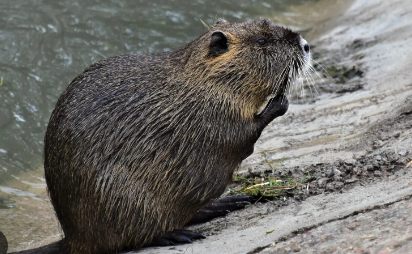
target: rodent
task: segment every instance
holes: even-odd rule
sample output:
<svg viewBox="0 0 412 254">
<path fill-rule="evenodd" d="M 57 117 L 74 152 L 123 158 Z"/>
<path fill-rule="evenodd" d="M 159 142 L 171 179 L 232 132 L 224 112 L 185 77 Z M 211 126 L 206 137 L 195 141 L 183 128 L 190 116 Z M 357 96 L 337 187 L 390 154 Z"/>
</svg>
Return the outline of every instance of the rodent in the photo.
<svg viewBox="0 0 412 254">
<path fill-rule="evenodd" d="M 154 237 L 184 226 L 198 210 L 221 195 L 232 178 L 232 174 L 244 158 L 250 154 L 263 129 L 275 118 L 284 114 L 289 106 L 284 94 L 296 76 L 309 64 L 309 44 L 298 34 L 262 18 L 241 23 L 218 22 L 210 27 L 208 31 L 176 52 L 151 55 L 125 55 L 108 58 L 92 65 L 72 81 L 59 98 L 50 118 L 45 138 L 45 176 L 51 201 L 65 236 L 60 246 L 68 253 L 112 253 L 139 248 L 150 243 Z M 269 101 L 262 112 L 258 113 L 258 109 L 270 95 L 276 96 Z"/>
</svg>

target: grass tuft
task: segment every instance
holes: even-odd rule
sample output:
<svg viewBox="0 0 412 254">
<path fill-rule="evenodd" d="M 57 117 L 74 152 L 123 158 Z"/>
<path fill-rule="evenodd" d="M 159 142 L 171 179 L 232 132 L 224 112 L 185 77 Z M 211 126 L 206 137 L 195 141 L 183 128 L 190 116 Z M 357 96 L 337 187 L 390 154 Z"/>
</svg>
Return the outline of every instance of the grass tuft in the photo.
<svg viewBox="0 0 412 254">
<path fill-rule="evenodd" d="M 282 196 L 293 196 L 302 187 L 308 187 L 312 178 L 309 174 L 305 177 L 298 179 L 282 179 L 274 178 L 267 176 L 263 173 L 261 178 L 256 177 L 254 178 L 249 178 L 235 174 L 233 177 L 233 182 L 242 185 L 239 189 L 230 189 L 230 195 L 240 194 L 244 194 L 258 198 L 258 201 L 263 198 L 266 200 L 271 200 L 275 197 Z"/>
</svg>

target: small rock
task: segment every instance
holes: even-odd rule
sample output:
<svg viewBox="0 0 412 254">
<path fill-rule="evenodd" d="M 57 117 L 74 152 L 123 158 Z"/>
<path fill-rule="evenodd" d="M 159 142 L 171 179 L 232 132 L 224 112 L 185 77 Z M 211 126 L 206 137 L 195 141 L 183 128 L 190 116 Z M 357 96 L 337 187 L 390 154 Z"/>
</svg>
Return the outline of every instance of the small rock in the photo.
<svg viewBox="0 0 412 254">
<path fill-rule="evenodd" d="M 375 149 L 382 147 L 384 144 L 385 143 L 381 140 L 376 140 L 375 142 L 374 140 L 372 147 Z"/>
<path fill-rule="evenodd" d="M 300 246 L 295 246 L 294 248 L 293 246 L 293 251 L 296 252 L 300 252 L 301 248 Z"/>
<path fill-rule="evenodd" d="M 347 228 L 343 228 L 342 227 L 341 232 L 346 233 L 347 233 L 351 231 Z"/>
<path fill-rule="evenodd" d="M 326 177 L 330 177 L 333 176 L 333 172 L 332 168 L 327 168 L 327 170 L 326 168 L 324 172 Z"/>
<path fill-rule="evenodd" d="M 340 190 L 344 185 L 344 183 L 342 182 L 331 182 L 333 183 L 328 183 L 326 186 L 326 190 L 332 191 L 335 190 Z"/>
<path fill-rule="evenodd" d="M 398 153 L 399 155 L 404 156 L 408 153 L 407 152 L 406 150 L 400 150 Z"/>
<path fill-rule="evenodd" d="M 339 246 L 336 246 L 334 247 L 329 250 L 331 254 L 332 253 L 333 253 L 339 250 Z"/>
<path fill-rule="evenodd" d="M 333 183 L 329 183 L 327 184 L 325 189 L 328 190 L 333 190 L 334 188 Z"/>
<path fill-rule="evenodd" d="M 391 151 L 390 150 L 387 154 L 387 157 L 388 161 L 393 162 L 397 161 L 398 160 L 398 156 L 395 152 Z"/>
<path fill-rule="evenodd" d="M 375 172 L 374 170 L 374 175 L 377 176 L 382 176 L 382 172 L 377 170 Z"/>
<path fill-rule="evenodd" d="M 330 179 L 328 178 L 322 178 L 318 180 L 318 187 L 320 188 L 324 188 L 326 186 L 326 182 Z"/>
<path fill-rule="evenodd" d="M 354 159 L 348 159 L 344 160 L 344 163 L 348 165 L 355 165 L 356 164 L 356 160 Z"/>
<path fill-rule="evenodd" d="M 342 168 L 344 168 L 344 172 L 348 174 L 351 173 L 353 167 L 349 165 L 346 165 Z"/>
<path fill-rule="evenodd" d="M 358 249 L 354 249 L 354 253 L 356 253 L 365 254 L 370 253 L 367 249 L 357 248 Z"/>
<path fill-rule="evenodd" d="M 333 174 L 334 175 L 338 176 L 341 175 L 342 172 L 335 167 L 334 166 L 332 170 Z"/>
<path fill-rule="evenodd" d="M 352 230 L 356 228 L 358 225 L 359 227 L 359 224 L 355 222 L 353 223 L 351 223 L 347 225 L 347 229 L 348 228 Z"/>
<path fill-rule="evenodd" d="M 353 178 L 345 180 L 345 184 L 348 184 L 353 183 L 359 180 L 356 178 Z"/>
<path fill-rule="evenodd" d="M 365 167 L 367 167 L 367 171 L 372 171 L 374 169 L 373 165 L 369 164 Z"/>
<path fill-rule="evenodd" d="M 361 177 L 362 175 L 364 177 L 369 175 L 369 172 L 367 171 L 365 171 L 361 173 Z"/>
<path fill-rule="evenodd" d="M 375 156 L 375 158 L 377 161 L 381 161 L 382 159 L 383 158 L 379 155 Z"/>
</svg>

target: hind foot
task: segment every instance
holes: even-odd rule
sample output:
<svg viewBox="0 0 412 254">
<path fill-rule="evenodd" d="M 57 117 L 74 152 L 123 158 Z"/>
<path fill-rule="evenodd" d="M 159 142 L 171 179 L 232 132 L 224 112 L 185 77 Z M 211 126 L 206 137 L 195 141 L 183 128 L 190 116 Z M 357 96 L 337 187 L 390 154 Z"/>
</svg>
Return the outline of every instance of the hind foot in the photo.
<svg viewBox="0 0 412 254">
<path fill-rule="evenodd" d="M 169 246 L 173 245 L 178 244 L 192 243 L 192 240 L 198 239 L 202 239 L 206 238 L 205 236 L 199 233 L 188 230 L 182 229 L 177 229 L 166 233 L 160 237 L 155 237 L 152 241 L 151 246 Z"/>
<path fill-rule="evenodd" d="M 206 222 L 218 217 L 224 216 L 230 212 L 241 209 L 255 201 L 255 198 L 242 194 L 238 194 L 240 195 L 227 196 L 219 199 L 213 202 L 211 202 L 198 211 L 194 216 L 185 226 L 202 223 Z"/>
</svg>

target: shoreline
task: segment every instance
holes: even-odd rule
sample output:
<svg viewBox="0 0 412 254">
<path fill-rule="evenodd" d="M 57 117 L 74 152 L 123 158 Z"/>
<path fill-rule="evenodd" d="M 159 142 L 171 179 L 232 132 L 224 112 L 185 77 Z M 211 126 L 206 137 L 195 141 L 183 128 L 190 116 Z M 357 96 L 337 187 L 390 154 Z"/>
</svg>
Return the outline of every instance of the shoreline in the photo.
<svg viewBox="0 0 412 254">
<path fill-rule="evenodd" d="M 337 78 L 325 77 L 325 83 L 318 79 L 314 80 L 319 94 L 308 94 L 309 101 L 302 102 L 297 99 L 293 101 L 287 115 L 272 123 L 264 132 L 255 149 L 255 153 L 242 164 L 239 174 L 249 175 L 272 170 L 269 161 L 274 162 L 283 160 L 284 167 L 280 168 L 278 174 L 300 176 L 308 173 L 310 169 L 323 170 L 322 167 L 335 166 L 340 170 L 348 165 L 340 161 L 354 160 L 354 167 L 364 167 L 375 159 L 360 161 L 368 156 L 382 155 L 387 151 L 406 151 L 406 155 L 396 157 L 402 162 L 411 159 L 412 134 L 398 117 L 408 111 L 409 100 L 412 96 L 412 75 L 405 66 L 412 66 L 412 51 L 409 47 L 412 35 L 408 28 L 412 27 L 412 8 L 407 0 L 387 3 L 382 0 L 369 1 L 363 0 L 355 0 L 348 9 L 337 17 L 319 24 L 314 30 L 308 33 L 308 38 L 319 37 L 311 42 L 316 59 L 325 68 L 355 68 L 364 74 L 347 79 L 346 83 L 337 83 Z M 189 245 L 158 248 L 149 248 L 130 253 L 249 253 L 268 253 L 280 243 L 286 243 L 295 236 L 307 232 L 307 228 L 316 228 L 323 224 L 339 221 L 343 218 L 349 218 L 359 212 L 378 205 L 383 207 L 390 203 L 394 204 L 412 194 L 412 188 L 407 183 L 412 180 L 412 174 L 399 169 L 388 176 L 393 178 L 393 182 L 379 182 L 380 176 L 371 175 L 376 181 L 370 186 L 361 185 L 363 175 L 359 175 L 358 181 L 345 185 L 340 189 L 335 186 L 324 193 L 306 196 L 304 200 L 291 200 L 282 205 L 266 203 L 251 206 L 241 211 L 234 212 L 225 217 L 191 228 L 205 233 L 207 238 Z M 52 225 L 53 231 L 35 239 L 34 243 L 19 243 L 20 247 L 14 246 L 13 251 L 27 247 L 34 248 L 59 239 L 58 227 Z M 392 122 L 398 123 L 393 132 L 390 128 L 379 129 L 375 126 L 388 125 Z M 40 209 L 54 216 L 50 203 Z M 45 216 L 43 223 L 57 224 L 54 218 Z M 39 209 L 33 203 L 28 209 Z M 322 67 L 317 67 L 318 72 L 322 77 Z M 276 228 L 272 233 L 267 234 L 272 228 Z M 327 190 L 324 185 L 319 191 Z M 333 184 L 343 182 L 338 179 Z M 48 198 L 41 193 L 40 198 Z M 400 30 L 405 34 L 397 34 Z"/>
</svg>

